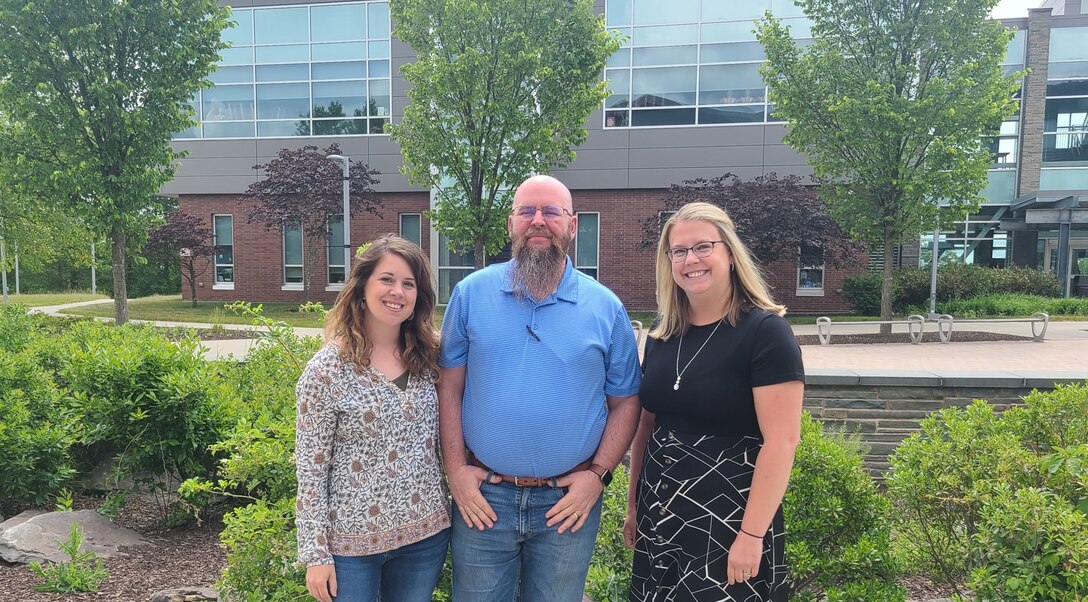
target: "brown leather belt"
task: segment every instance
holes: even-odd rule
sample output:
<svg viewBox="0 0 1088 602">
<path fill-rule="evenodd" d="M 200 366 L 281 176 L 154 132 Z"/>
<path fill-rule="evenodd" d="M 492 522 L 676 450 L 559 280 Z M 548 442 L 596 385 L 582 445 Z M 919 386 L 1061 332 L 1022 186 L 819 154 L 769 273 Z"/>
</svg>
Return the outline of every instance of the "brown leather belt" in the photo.
<svg viewBox="0 0 1088 602">
<path fill-rule="evenodd" d="M 557 480 L 572 473 L 588 469 L 592 465 L 592 460 L 587 460 L 577 465 L 570 470 L 559 475 L 551 477 L 518 477 L 502 474 L 494 471 L 476 458 L 474 454 L 469 453 L 469 462 L 474 466 L 481 468 L 501 477 L 502 481 L 510 483 L 520 487 L 530 487 L 547 486 L 555 488 L 558 487 Z"/>
</svg>

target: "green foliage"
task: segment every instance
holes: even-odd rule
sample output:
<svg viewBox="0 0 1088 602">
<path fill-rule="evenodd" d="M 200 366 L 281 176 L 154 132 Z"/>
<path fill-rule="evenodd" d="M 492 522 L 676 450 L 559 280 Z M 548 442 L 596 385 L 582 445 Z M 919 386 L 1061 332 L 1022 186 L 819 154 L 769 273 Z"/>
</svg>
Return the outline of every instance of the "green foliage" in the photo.
<svg viewBox="0 0 1088 602">
<path fill-rule="evenodd" d="M 98 513 L 112 521 L 116 520 L 121 510 L 124 506 L 127 500 L 127 493 L 123 490 L 118 490 L 108 495 L 105 499 L 102 504 L 97 510 Z"/>
<path fill-rule="evenodd" d="M 32 331 L 35 326 L 33 318 L 27 315 L 28 307 L 15 303 L 6 305 L 0 305 L 0 352 L 17 352 L 23 349 L 30 339 Z"/>
<path fill-rule="evenodd" d="M 1066 299 L 1042 297 L 1023 294 L 1003 293 L 956 301 L 950 301 L 938 304 L 938 311 L 966 319 L 987 316 L 1013 316 L 1022 317 L 1029 316 L 1037 312 L 1045 312 L 1051 315 L 1065 315 L 1088 316 L 1088 298 L 1070 298 Z"/>
<path fill-rule="evenodd" d="M 1035 297 L 1026 299 L 1025 303 L 1005 302 L 1015 306 L 1003 311 L 1002 299 L 1028 295 L 1043 297 L 1056 297 L 1058 293 L 1057 279 L 1052 273 L 1021 267 L 993 268 L 971 264 L 939 266 L 937 285 L 938 309 L 943 313 L 950 313 L 958 317 L 969 317 L 975 315 L 1012 315 L 1008 311 L 1027 310 L 1016 315 L 1027 315 L 1042 310 L 1050 301 L 1035 302 Z M 893 278 L 893 308 L 896 312 L 905 313 L 920 307 L 928 307 L 930 291 L 931 274 L 929 268 L 905 268 L 895 272 Z M 845 277 L 843 285 L 844 294 L 859 314 L 876 315 L 879 311 L 881 276 L 874 272 Z M 992 307 L 995 313 L 984 314 L 980 311 Z M 994 301 L 987 300 L 989 295 L 994 295 Z M 1025 306 L 1030 302 L 1032 310 Z"/>
<path fill-rule="evenodd" d="M 84 539 L 84 530 L 76 523 L 72 523 L 69 539 L 59 544 L 61 551 L 68 555 L 69 561 L 43 566 L 37 560 L 28 565 L 32 572 L 40 578 L 45 579 L 45 583 L 35 586 L 36 591 L 65 593 L 97 591 L 99 584 L 109 576 L 109 572 L 105 567 L 102 560 L 91 550 L 80 552 Z"/>
<path fill-rule="evenodd" d="M 878 492 L 874 481 L 864 468 L 861 448 L 856 440 L 838 433 L 825 433 L 822 425 L 806 412 L 802 419 L 801 438 L 784 503 L 785 519 L 789 532 L 786 542 L 786 553 L 792 600 L 807 601 L 827 600 L 854 600 L 902 602 L 906 593 L 896 582 L 898 568 L 891 552 L 890 533 L 890 502 Z"/>
<path fill-rule="evenodd" d="M 258 501 L 252 504 L 232 511 L 224 517 L 225 528 L 221 534 L 221 541 L 227 550 L 227 565 L 216 584 L 221 597 L 238 602 L 284 602 L 301 600 L 306 596 L 305 569 L 296 564 L 297 542 L 294 521 L 295 515 L 294 498 L 287 498 L 274 502 Z"/>
<path fill-rule="evenodd" d="M 994 0 L 935 2 L 883 0 L 802 0 L 798 3 L 812 23 L 813 44 L 801 47 L 792 39 L 787 25 L 769 15 L 757 24 L 757 38 L 766 50 L 767 62 L 759 69 L 769 88 L 769 100 L 788 125 L 785 142 L 801 152 L 823 183 L 820 191 L 832 217 L 858 240 L 881 244 L 887 275 L 892 272 L 894 244 L 933 226 L 941 219 L 971 211 L 980 203 L 992 157 L 979 138 L 995 134 L 1002 119 L 1016 112 L 1015 94 L 1021 74 L 1004 74 L 1001 65 L 1012 31 L 987 18 Z M 882 317 L 891 317 L 891 290 L 882 291 Z M 946 207 L 939 215 L 937 199 Z"/>
<path fill-rule="evenodd" d="M 58 492 L 55 497 L 55 511 L 72 511 L 74 503 L 74 499 L 71 490 L 65 487 Z"/>
<path fill-rule="evenodd" d="M 628 600 L 633 552 L 625 546 L 623 532 L 623 525 L 627 510 L 627 494 L 629 475 L 626 466 L 618 465 L 613 474 L 613 480 L 603 493 L 601 521 L 587 579 L 586 591 L 595 602 L 619 602 Z"/>
<path fill-rule="evenodd" d="M 603 19 L 593 12 L 593 0 L 394 0 L 389 3 L 396 36 L 415 50 L 415 60 L 400 67 L 409 84 L 409 102 L 401 122 L 389 128 L 392 139 L 401 146 L 405 172 L 412 183 L 441 191 L 429 215 L 455 248 L 474 251 L 476 266 L 482 268 L 485 254 L 496 254 L 506 241 L 506 220 L 510 207 L 510 192 L 527 177 L 568 163 L 575 157 L 572 149 L 586 140 L 585 120 L 607 96 L 607 84 L 599 77 L 607 58 L 619 48 L 619 41 L 605 29 Z"/>
<path fill-rule="evenodd" d="M 849 275 L 844 277 L 842 286 L 844 295 L 851 305 L 856 313 L 869 316 L 879 315 L 880 309 L 882 277 L 879 273 L 865 272 L 857 275 Z"/>
</svg>

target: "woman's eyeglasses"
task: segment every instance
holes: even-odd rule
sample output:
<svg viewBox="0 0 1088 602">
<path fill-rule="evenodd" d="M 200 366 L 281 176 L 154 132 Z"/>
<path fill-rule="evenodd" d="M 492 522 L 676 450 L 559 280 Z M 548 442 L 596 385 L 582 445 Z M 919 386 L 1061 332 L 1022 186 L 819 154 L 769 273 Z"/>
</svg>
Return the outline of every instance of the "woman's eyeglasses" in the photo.
<svg viewBox="0 0 1088 602">
<path fill-rule="evenodd" d="M 701 258 L 705 258 L 712 254 L 715 244 L 725 244 L 724 241 L 718 240 L 716 241 L 708 241 L 700 242 L 690 247 L 682 248 L 674 248 L 666 250 L 665 254 L 672 262 L 677 263 L 684 261 L 687 257 L 689 251 L 693 252 L 696 257 Z"/>
</svg>

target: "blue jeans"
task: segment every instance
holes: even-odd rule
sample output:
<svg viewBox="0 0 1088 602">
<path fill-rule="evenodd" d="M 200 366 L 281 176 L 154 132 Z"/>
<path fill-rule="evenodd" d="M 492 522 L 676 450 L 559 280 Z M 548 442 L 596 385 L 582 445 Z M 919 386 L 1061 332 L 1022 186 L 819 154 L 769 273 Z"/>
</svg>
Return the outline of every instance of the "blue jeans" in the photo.
<svg viewBox="0 0 1088 602">
<path fill-rule="evenodd" d="M 503 482 L 497 484 L 483 483 L 481 492 L 498 517 L 494 527 L 480 531 L 465 524 L 455 506 L 452 532 L 453 602 L 510 602 L 516 599 L 522 602 L 581 602 L 601 516 L 601 500 L 597 501 L 582 528 L 575 532 L 557 533 L 558 524 L 547 528 L 545 514 L 566 493 L 566 489 L 546 487 L 521 487 Z"/>
<path fill-rule="evenodd" d="M 423 540 L 382 553 L 362 556 L 333 556 L 338 595 L 334 599 L 340 602 L 375 602 L 379 599 L 383 602 L 430 602 L 445 559 L 450 537 L 450 529 L 445 529 L 440 532 Z"/>
</svg>

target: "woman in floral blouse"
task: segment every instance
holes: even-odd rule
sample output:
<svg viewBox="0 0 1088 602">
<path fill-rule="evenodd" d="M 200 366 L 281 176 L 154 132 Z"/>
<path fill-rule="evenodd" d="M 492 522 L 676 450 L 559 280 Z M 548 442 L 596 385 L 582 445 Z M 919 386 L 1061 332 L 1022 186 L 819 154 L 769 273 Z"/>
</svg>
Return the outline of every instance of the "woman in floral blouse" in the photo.
<svg viewBox="0 0 1088 602">
<path fill-rule="evenodd" d="M 309 362 L 297 386 L 297 521 L 299 557 L 307 566 L 306 580 L 309 593 L 318 601 L 367 602 L 430 602 L 446 554 L 450 522 L 448 496 L 438 454 L 438 419 L 435 387 L 438 338 L 432 322 L 436 297 L 429 263 L 417 245 L 392 234 L 377 239 L 353 265 L 349 278 L 326 319 L 326 344 Z"/>
</svg>

